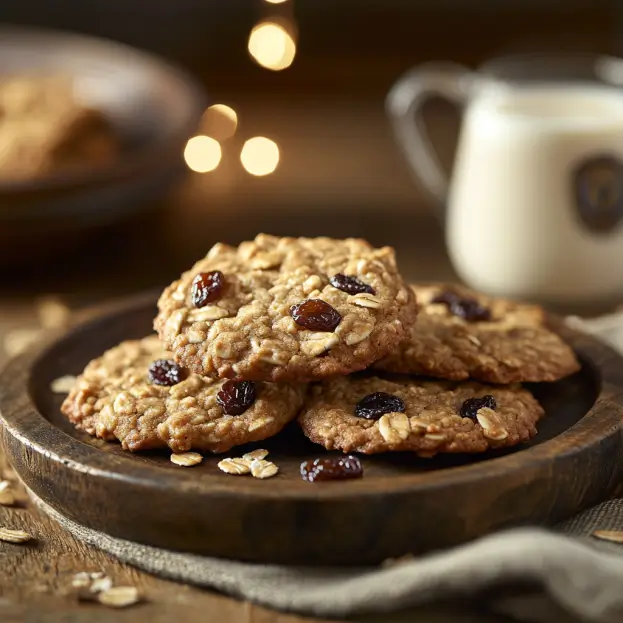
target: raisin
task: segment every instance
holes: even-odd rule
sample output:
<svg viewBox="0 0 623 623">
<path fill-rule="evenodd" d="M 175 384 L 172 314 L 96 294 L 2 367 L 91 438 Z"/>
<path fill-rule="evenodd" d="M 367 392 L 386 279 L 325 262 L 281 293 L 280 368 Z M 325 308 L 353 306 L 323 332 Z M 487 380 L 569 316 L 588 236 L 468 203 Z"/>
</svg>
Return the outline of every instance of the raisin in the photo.
<svg viewBox="0 0 623 623">
<path fill-rule="evenodd" d="M 444 304 L 449 307 L 460 302 L 461 297 L 453 291 L 448 290 L 440 293 L 432 299 L 431 303 L 438 304 Z"/>
<path fill-rule="evenodd" d="M 334 331 L 339 324 L 342 318 L 338 311 L 321 299 L 308 299 L 290 307 L 290 314 L 296 323 L 302 327 L 314 331 L 321 331 L 330 332 Z"/>
<path fill-rule="evenodd" d="M 344 457 L 324 457 L 305 461 L 301 463 L 300 470 L 302 479 L 309 482 L 335 480 L 358 478 L 363 477 L 363 467 L 359 459 L 353 456 L 346 456 Z"/>
<path fill-rule="evenodd" d="M 198 273 L 193 280 L 191 294 L 192 303 L 195 307 L 199 308 L 204 306 L 208 303 L 216 300 L 220 297 L 225 284 L 224 274 L 219 270 L 203 273 Z"/>
<path fill-rule="evenodd" d="M 358 402 L 355 408 L 355 416 L 364 418 L 376 420 L 386 413 L 399 412 L 405 412 L 405 407 L 404 402 L 397 396 L 383 392 L 375 392 L 366 396 Z"/>
<path fill-rule="evenodd" d="M 486 395 L 480 398 L 471 398 L 464 401 L 460 409 L 460 413 L 462 417 L 466 417 L 472 419 L 476 418 L 478 410 L 482 408 L 488 408 L 494 410 L 496 409 L 497 405 L 495 398 L 491 395 Z"/>
<path fill-rule="evenodd" d="M 369 285 L 354 277 L 341 274 L 337 274 L 330 278 L 331 285 L 338 289 L 343 291 L 351 295 L 354 295 L 360 293 L 366 293 L 375 294 L 375 290 Z"/>
<path fill-rule="evenodd" d="M 159 359 L 155 361 L 150 365 L 148 373 L 149 379 L 152 383 L 165 386 L 172 386 L 181 382 L 186 376 L 184 369 L 172 360 Z"/>
<path fill-rule="evenodd" d="M 216 399 L 218 403 L 222 408 L 225 414 L 230 415 L 240 415 L 246 411 L 253 403 L 256 397 L 256 390 L 253 381 L 239 381 L 227 380 L 222 386 L 217 395 Z"/>
<path fill-rule="evenodd" d="M 451 291 L 447 291 L 441 293 L 432 300 L 432 303 L 436 303 L 445 304 L 452 314 L 471 322 L 483 321 L 487 321 L 491 319 L 491 314 L 490 310 L 480 304 L 475 298 L 469 297 L 462 297 Z"/>
<path fill-rule="evenodd" d="M 464 299 L 456 308 L 452 310 L 455 315 L 459 316 L 468 321 L 472 322 L 487 321 L 491 319 L 491 314 L 490 310 L 483 306 L 475 299 Z"/>
</svg>

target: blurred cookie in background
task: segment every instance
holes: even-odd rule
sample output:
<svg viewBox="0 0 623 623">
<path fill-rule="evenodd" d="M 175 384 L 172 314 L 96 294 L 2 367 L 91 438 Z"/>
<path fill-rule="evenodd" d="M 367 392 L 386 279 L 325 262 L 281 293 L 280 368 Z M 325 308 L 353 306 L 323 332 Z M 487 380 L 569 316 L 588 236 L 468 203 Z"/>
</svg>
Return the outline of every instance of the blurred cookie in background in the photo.
<svg viewBox="0 0 623 623">
<path fill-rule="evenodd" d="M 100 167 L 111 164 L 120 152 L 120 141 L 103 112 L 83 104 L 77 96 L 72 78 L 61 75 L 34 75 L 25 77 L 9 77 L 0 82 L 0 179 L 33 179 L 56 172 L 91 167 Z"/>
</svg>

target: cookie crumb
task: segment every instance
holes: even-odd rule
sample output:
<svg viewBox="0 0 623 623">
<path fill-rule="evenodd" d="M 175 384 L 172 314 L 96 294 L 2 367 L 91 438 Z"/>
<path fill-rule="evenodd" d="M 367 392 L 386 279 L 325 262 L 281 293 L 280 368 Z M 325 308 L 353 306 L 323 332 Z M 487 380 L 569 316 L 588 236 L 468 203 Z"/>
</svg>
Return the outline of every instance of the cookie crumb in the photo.
<svg viewBox="0 0 623 623">
<path fill-rule="evenodd" d="M 32 535 L 20 530 L 15 530 L 1 527 L 0 530 L 0 541 L 2 541 L 17 544 L 24 543 L 33 539 Z"/>
<path fill-rule="evenodd" d="M 182 453 L 172 454 L 170 458 L 171 462 L 177 465 L 184 467 L 191 467 L 200 464 L 204 458 L 199 453 L 191 452 L 186 453 Z"/>
<path fill-rule="evenodd" d="M 123 608 L 131 606 L 139 602 L 140 598 L 139 593 L 137 588 L 132 586 L 119 586 L 117 587 L 113 587 L 98 594 L 98 601 L 103 605 L 115 608 Z"/>
<path fill-rule="evenodd" d="M 64 375 L 53 380 L 50 385 L 50 388 L 53 393 L 66 394 L 70 392 L 76 384 L 77 378 L 72 375 Z"/>
<path fill-rule="evenodd" d="M 217 465 L 220 470 L 226 473 L 234 475 L 244 475 L 250 473 L 251 469 L 251 461 L 243 457 L 244 458 L 229 458 L 221 460 Z"/>
<path fill-rule="evenodd" d="M 279 469 L 277 465 L 269 461 L 264 460 L 260 459 L 256 459 L 251 462 L 250 471 L 251 469 L 251 474 L 254 478 L 263 479 L 269 478 L 274 476 L 278 473 Z"/>
</svg>

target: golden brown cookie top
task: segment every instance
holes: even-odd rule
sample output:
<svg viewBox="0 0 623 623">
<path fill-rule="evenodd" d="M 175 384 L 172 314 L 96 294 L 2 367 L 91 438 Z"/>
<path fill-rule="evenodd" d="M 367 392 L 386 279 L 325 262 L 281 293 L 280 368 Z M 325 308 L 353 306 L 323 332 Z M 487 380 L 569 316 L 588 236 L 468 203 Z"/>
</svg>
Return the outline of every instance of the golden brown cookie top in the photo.
<svg viewBox="0 0 623 623">
<path fill-rule="evenodd" d="M 426 457 L 439 453 L 469 453 L 482 452 L 490 448 L 508 447 L 526 441 L 536 434 L 535 424 L 543 414 L 543 410 L 531 393 L 517 385 L 505 387 L 486 385 L 475 382 L 458 383 L 401 377 L 383 378 L 365 374 L 328 380 L 314 387 L 299 417 L 304 433 L 312 440 L 330 450 L 337 449 L 347 452 L 377 453 L 391 451 L 414 451 Z"/>
<path fill-rule="evenodd" d="M 375 364 L 375 368 L 398 373 L 420 374 L 453 380 L 475 379 L 493 383 L 534 382 L 555 381 L 579 370 L 579 364 L 573 350 L 547 326 L 545 313 L 542 308 L 478 294 L 464 287 L 444 284 L 412 286 L 421 310 L 408 338 L 399 348 Z"/>
<path fill-rule="evenodd" d="M 135 451 L 167 446 L 177 453 L 195 449 L 223 452 L 235 446 L 268 438 L 281 430 L 285 424 L 296 417 L 306 390 L 305 385 L 222 381 L 215 381 L 187 372 L 173 361 L 170 353 L 163 349 L 155 335 L 143 339 L 123 342 L 89 363 L 62 405 L 62 411 L 79 428 L 108 440 L 119 439 L 125 449 Z"/>
<path fill-rule="evenodd" d="M 412 294 L 397 270 L 394 251 L 388 247 L 377 249 L 360 239 L 335 240 L 328 238 L 281 238 L 262 234 L 236 248 L 219 243 L 176 282 L 166 288 L 159 300 L 155 328 L 178 362 L 197 373 L 216 378 L 311 381 L 360 370 L 391 351 L 408 333 L 417 313 Z"/>
</svg>

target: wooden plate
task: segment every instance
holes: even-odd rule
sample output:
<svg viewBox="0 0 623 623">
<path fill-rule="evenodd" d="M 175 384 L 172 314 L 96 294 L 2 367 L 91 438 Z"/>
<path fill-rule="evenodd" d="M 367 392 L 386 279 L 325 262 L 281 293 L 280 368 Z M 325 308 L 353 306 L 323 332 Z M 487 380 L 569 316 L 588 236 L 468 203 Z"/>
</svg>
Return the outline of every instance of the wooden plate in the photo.
<svg viewBox="0 0 623 623">
<path fill-rule="evenodd" d="M 49 341 L 10 363 L 3 372 L 0 395 L 3 442 L 16 472 L 39 497 L 77 522 L 116 536 L 161 547 L 258 562 L 321 564 L 360 564 L 457 544 L 491 531 L 515 525 L 553 523 L 607 497 L 623 475 L 621 422 L 622 418 L 623 360 L 607 347 L 589 337 L 560 326 L 584 362 L 581 372 L 561 382 L 531 387 L 547 414 L 534 441 L 515 450 L 472 457 L 452 456 L 425 460 L 406 455 L 363 457 L 365 476 L 360 480 L 312 484 L 302 481 L 298 472 L 301 460 L 324 454 L 324 450 L 307 442 L 294 424 L 277 438 L 261 443 L 281 469 L 277 477 L 264 481 L 222 474 L 216 467 L 218 457 L 207 457 L 203 464 L 188 470 L 172 465 L 167 452 L 134 455 L 121 451 L 118 445 L 102 442 L 75 431 L 58 411 L 62 397 L 50 393 L 50 381 L 66 373 L 78 374 L 89 360 L 126 338 L 140 338 L 149 332 L 155 312 L 154 296 L 134 300 Z M 249 447 L 229 453 L 237 457 Z"/>
</svg>

